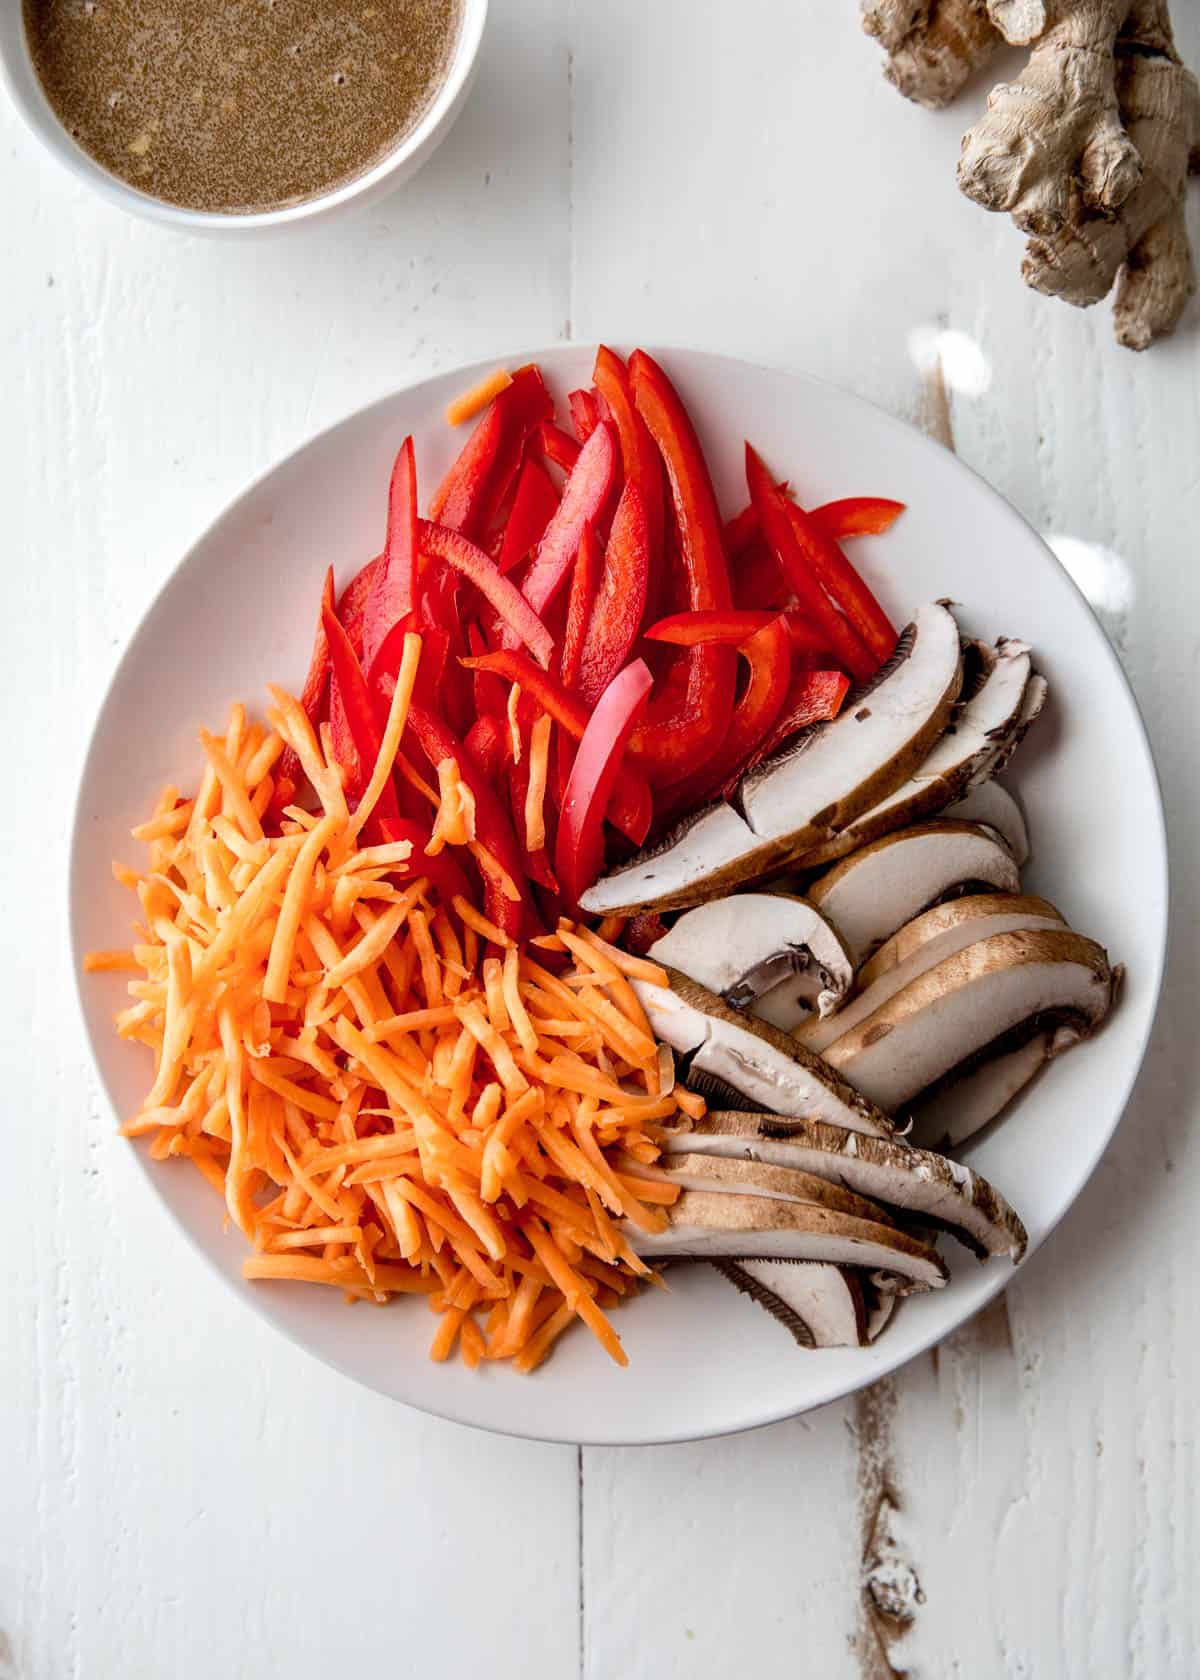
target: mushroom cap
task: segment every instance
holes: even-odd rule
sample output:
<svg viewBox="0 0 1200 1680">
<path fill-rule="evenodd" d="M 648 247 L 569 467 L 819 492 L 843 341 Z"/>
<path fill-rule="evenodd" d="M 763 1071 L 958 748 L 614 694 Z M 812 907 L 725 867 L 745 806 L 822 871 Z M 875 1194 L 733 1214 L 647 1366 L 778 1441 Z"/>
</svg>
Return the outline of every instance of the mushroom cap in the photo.
<svg viewBox="0 0 1200 1680">
<path fill-rule="evenodd" d="M 1028 1241 L 1022 1222 L 1001 1194 L 982 1176 L 962 1164 L 894 1138 L 867 1137 L 840 1127 L 749 1111 L 714 1110 L 688 1126 L 665 1130 L 663 1146 L 668 1160 L 677 1152 L 714 1154 L 762 1161 L 825 1177 L 869 1199 L 948 1228 L 977 1253 L 1021 1259 Z"/>
<path fill-rule="evenodd" d="M 825 1178 L 791 1166 L 701 1152 L 672 1154 L 667 1164 L 644 1165 L 631 1156 L 622 1156 L 619 1169 L 627 1176 L 679 1184 L 684 1188 L 736 1194 L 749 1194 L 808 1203 L 889 1226 L 896 1222 L 879 1204 Z"/>
<path fill-rule="evenodd" d="M 926 1244 L 896 1228 L 854 1218 L 818 1206 L 758 1196 L 687 1190 L 666 1210 L 667 1226 L 660 1232 L 626 1231 L 632 1246 L 643 1258 L 729 1258 L 808 1259 L 869 1268 L 879 1277 L 882 1287 L 902 1293 L 943 1287 L 949 1275 L 941 1257 Z"/>
<path fill-rule="evenodd" d="M 1019 892 L 1019 872 L 1007 849 L 991 831 L 970 823 L 935 821 L 898 831 L 872 843 L 834 866 L 810 887 L 808 897 L 836 925 L 855 963 L 860 965 L 895 931 L 956 888 L 978 883 L 1006 892 Z"/>
<path fill-rule="evenodd" d="M 1075 1025 L 1083 1035 L 1107 1016 L 1117 981 L 1102 946 L 1066 929 L 1001 933 L 967 946 L 912 980 L 877 1010 L 826 1049 L 824 1058 L 881 1106 L 894 1111 L 972 1058 L 1007 1050 L 1049 1023 Z"/>
<path fill-rule="evenodd" d="M 855 995 L 837 1014 L 825 1020 L 806 1023 L 796 1031 L 798 1039 L 810 1049 L 821 1053 L 870 1015 L 910 981 L 954 953 L 995 934 L 1033 929 L 1052 930 L 1066 925 L 1059 913 L 1046 900 L 1015 894 L 986 894 L 954 899 L 934 907 L 895 933 L 860 970 Z"/>
<path fill-rule="evenodd" d="M 855 1130 L 887 1136 L 894 1130 L 891 1120 L 824 1061 L 773 1026 L 730 1009 L 719 997 L 674 969 L 667 968 L 670 990 L 636 979 L 632 983 L 657 1037 L 690 1061 L 686 1076 L 706 1075 L 742 1094 L 744 1098 L 782 1114 L 809 1116 Z"/>
</svg>

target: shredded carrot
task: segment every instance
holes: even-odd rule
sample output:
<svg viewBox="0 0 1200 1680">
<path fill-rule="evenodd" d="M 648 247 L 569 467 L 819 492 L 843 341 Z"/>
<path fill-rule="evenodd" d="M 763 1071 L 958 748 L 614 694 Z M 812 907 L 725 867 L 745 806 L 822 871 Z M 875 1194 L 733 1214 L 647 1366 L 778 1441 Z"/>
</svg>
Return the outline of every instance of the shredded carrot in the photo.
<svg viewBox="0 0 1200 1680">
<path fill-rule="evenodd" d="M 475 417 L 497 396 L 512 383 L 512 377 L 506 368 L 498 368 L 449 404 L 445 412 L 446 422 L 452 426 L 457 426 Z"/>
<path fill-rule="evenodd" d="M 129 1002 L 117 1017 L 118 1033 L 151 1049 L 155 1071 L 142 1105 L 120 1128 L 158 1159 L 184 1158 L 224 1197 L 229 1216 L 250 1242 L 246 1278 L 334 1286 L 351 1302 L 424 1293 L 438 1317 L 433 1358 L 510 1359 L 520 1371 L 535 1369 L 577 1317 L 620 1364 L 626 1357 L 604 1311 L 653 1275 L 628 1242 L 631 1227 L 657 1231 L 678 1189 L 667 1179 L 640 1176 L 660 1160 L 658 1124 L 703 1113 L 703 1102 L 682 1089 L 660 1094 L 657 1046 L 629 978 L 663 979 L 661 969 L 614 946 L 622 928 L 610 920 L 599 935 L 570 921 L 520 947 L 464 897 L 443 903 L 429 876 L 412 877 L 409 843 L 359 844 L 372 807 L 394 772 L 428 796 L 441 844 L 468 847 L 482 871 L 511 896 L 517 887 L 474 837 L 474 806 L 452 758 L 439 765 L 435 790 L 398 753 L 422 645 L 409 635 L 381 746 L 363 798 L 351 815 L 327 729 L 315 730 L 295 698 L 273 688 L 267 728 L 235 706 L 224 735 L 202 734 L 207 761 L 194 799 L 167 788 L 138 834 L 150 849 L 145 872 L 114 864 L 114 877 L 136 893 L 141 909 L 133 945 L 85 956 L 88 972 L 128 972 Z M 278 834 L 267 823 L 273 770 L 285 745 L 295 750 L 320 806 L 289 805 Z M 551 720 L 540 716 L 532 727 L 526 841 L 544 840 L 544 800 Z M 532 947 L 570 958 L 560 975 L 532 960 Z"/>
<path fill-rule="evenodd" d="M 548 775 L 549 747 L 553 719 L 543 712 L 534 723 L 531 733 L 529 776 L 524 812 L 527 848 L 531 853 L 544 849 L 546 842 L 544 803 Z"/>
</svg>

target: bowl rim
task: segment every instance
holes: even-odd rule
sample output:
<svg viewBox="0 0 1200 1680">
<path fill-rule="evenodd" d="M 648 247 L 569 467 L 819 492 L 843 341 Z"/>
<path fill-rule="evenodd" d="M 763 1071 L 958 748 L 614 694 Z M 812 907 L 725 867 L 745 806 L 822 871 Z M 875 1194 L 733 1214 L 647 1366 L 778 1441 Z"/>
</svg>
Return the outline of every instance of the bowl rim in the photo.
<svg viewBox="0 0 1200 1680">
<path fill-rule="evenodd" d="M 192 233 L 248 233 L 268 231 L 304 223 L 384 190 L 393 176 L 411 176 L 447 133 L 471 87 L 486 26 L 490 0 L 460 0 L 461 20 L 450 68 L 423 117 L 397 145 L 367 169 L 312 197 L 271 209 L 245 212 L 190 209 L 140 190 L 106 168 L 67 131 L 49 99 L 29 52 L 22 0 L 15 0 L 16 23 L 11 32 L 0 31 L 0 81 L 27 129 L 43 147 L 75 177 L 108 201 L 139 217 Z M 14 38 L 27 75 L 18 74 L 12 61 Z"/>
<path fill-rule="evenodd" d="M 1027 518 L 991 483 L 955 453 L 954 460 L 993 504 L 999 516 L 1019 525 L 1061 575 L 1093 624 L 1111 674 L 1127 699 L 1154 795 L 1149 851 L 1162 888 L 1162 912 L 1155 942 L 1153 972 L 1145 976 L 1147 1005 L 1143 1028 L 1118 1090 L 1111 1123 L 1080 1158 L 1062 1194 L 1060 1210 L 1031 1241 L 1024 1257 L 1015 1266 L 991 1266 L 987 1282 L 968 1313 L 951 1326 L 934 1326 L 901 1354 L 880 1356 L 878 1343 L 859 1381 L 833 1382 L 824 1394 L 798 1407 L 787 1404 L 716 1427 L 644 1435 L 552 1432 L 461 1415 L 448 1395 L 445 1405 L 401 1397 L 361 1375 L 350 1372 L 309 1341 L 296 1336 L 276 1318 L 254 1292 L 240 1293 L 208 1247 L 166 1206 L 172 1224 L 211 1271 L 280 1336 L 343 1378 L 356 1382 L 389 1400 L 456 1424 L 514 1438 L 577 1446 L 649 1446 L 715 1438 L 769 1426 L 837 1402 L 884 1378 L 930 1350 L 1004 1292 L 1074 1206 L 1098 1166 L 1124 1116 L 1146 1058 L 1161 1001 L 1170 932 L 1169 850 L 1161 780 L 1141 705 L 1096 612 L 1062 562 Z M 77 906 L 82 885 L 83 797 L 94 751 L 119 679 L 159 606 L 217 525 L 234 514 L 277 471 L 345 425 L 385 410 L 401 393 L 450 378 L 471 386 L 500 363 L 548 362 L 561 353 L 592 349 L 590 341 L 561 340 L 427 373 L 345 413 L 263 468 L 209 520 L 170 570 L 141 615 L 108 678 L 84 751 L 76 762 L 77 780 L 72 801 L 67 893 L 68 931 L 75 1006 L 95 1079 L 111 1109 L 112 1103 L 86 1009 Z M 686 344 L 655 341 L 647 351 L 659 358 L 693 357 L 799 380 L 867 408 L 888 427 L 936 450 L 941 447 L 919 428 L 854 390 L 808 372 Z M 146 1151 L 134 1148 L 139 1172 L 154 1183 Z"/>
</svg>

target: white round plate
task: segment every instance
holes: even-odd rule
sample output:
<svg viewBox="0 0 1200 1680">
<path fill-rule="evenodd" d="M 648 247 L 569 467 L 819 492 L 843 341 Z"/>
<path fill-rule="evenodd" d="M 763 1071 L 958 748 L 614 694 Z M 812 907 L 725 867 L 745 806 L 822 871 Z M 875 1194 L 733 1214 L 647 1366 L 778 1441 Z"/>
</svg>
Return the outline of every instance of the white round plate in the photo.
<svg viewBox="0 0 1200 1680">
<path fill-rule="evenodd" d="M 898 497 L 909 509 L 887 537 L 855 541 L 854 556 L 898 623 L 925 600 L 952 597 L 970 634 L 1028 639 L 1052 688 L 1049 709 L 1016 759 L 1010 779 L 1026 804 L 1035 851 L 1027 888 L 1058 903 L 1072 925 L 1103 942 L 1128 971 L 1119 1006 L 1095 1041 L 1063 1057 L 970 1156 L 1022 1214 L 1035 1249 L 1078 1195 L 1120 1119 L 1147 1043 L 1164 961 L 1167 885 L 1163 820 L 1155 770 L 1135 703 L 1108 642 L 1067 574 L 1019 514 L 951 454 L 858 398 L 811 380 L 696 351 L 660 353 L 698 423 L 725 511 L 743 505 L 742 440 L 748 437 L 807 504 L 859 493 Z M 193 787 L 203 764 L 196 730 L 221 727 L 234 698 L 261 706 L 267 680 L 299 684 L 306 666 L 322 576 L 331 561 L 342 580 L 380 548 L 389 466 L 404 435 L 414 433 L 424 500 L 463 439 L 444 425 L 445 405 L 489 369 L 481 364 L 405 389 L 327 430 L 258 481 L 224 513 L 179 566 L 137 631 L 112 681 L 87 758 L 75 819 L 70 918 L 77 966 L 83 950 L 120 943 L 131 918 L 131 902 L 109 872 L 113 857 L 141 861 L 129 834 L 166 782 Z M 625 1444 L 701 1437 L 753 1427 L 815 1407 L 872 1382 L 954 1330 L 1010 1281 L 1009 1263 L 980 1264 L 947 1238 L 951 1286 L 908 1302 L 873 1349 L 809 1353 L 704 1265 L 672 1269 L 669 1293 L 649 1290 L 619 1315 L 630 1367 L 615 1368 L 587 1333 L 571 1333 L 535 1377 L 427 1360 L 433 1320 L 421 1304 L 405 1300 L 378 1311 L 348 1309 L 333 1290 L 242 1280 L 243 1238 L 224 1229 L 219 1201 L 188 1163 L 143 1160 L 147 1182 L 228 1285 L 281 1331 L 345 1374 L 405 1403 L 476 1426 L 553 1441 Z M 117 1115 L 133 1113 L 150 1079 L 147 1052 L 116 1039 L 110 1021 L 125 998 L 119 975 L 82 981 L 82 1005 L 96 1063 Z M 557 346 L 517 360 L 538 359 L 558 397 L 590 380 L 591 350 Z M 195 1275 L 184 1264 L 165 1272 L 168 1288 L 195 1288 Z"/>
</svg>

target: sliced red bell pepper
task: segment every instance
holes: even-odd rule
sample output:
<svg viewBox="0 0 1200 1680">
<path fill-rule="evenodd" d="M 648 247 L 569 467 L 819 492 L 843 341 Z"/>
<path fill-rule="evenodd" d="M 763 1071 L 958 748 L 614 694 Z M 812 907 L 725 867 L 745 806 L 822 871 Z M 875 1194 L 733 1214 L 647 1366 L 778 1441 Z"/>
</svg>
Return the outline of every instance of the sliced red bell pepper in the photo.
<svg viewBox="0 0 1200 1680">
<path fill-rule="evenodd" d="M 485 876 L 485 902 L 488 914 L 515 937 L 530 919 L 537 919 L 510 818 L 486 777 L 481 773 L 457 736 L 434 711 L 419 705 L 411 705 L 407 724 L 432 770 L 447 758 L 457 761 L 460 777 L 475 798 L 475 837 L 511 879 L 519 895 L 517 900 L 510 899 L 491 876 Z"/>
<path fill-rule="evenodd" d="M 580 445 L 585 443 L 601 417 L 594 393 L 585 389 L 577 389 L 568 394 L 568 406 L 576 436 Z"/>
<path fill-rule="evenodd" d="M 731 561 L 731 576 L 735 603 L 738 607 L 753 610 L 780 610 L 793 601 L 793 593 L 774 555 L 760 537 L 756 537 L 750 546 Z"/>
<path fill-rule="evenodd" d="M 409 860 L 407 873 L 412 878 L 427 876 L 448 907 L 453 897 L 460 895 L 471 902 L 475 896 L 468 878 L 453 855 L 453 848 L 445 848 L 430 858 L 424 848 L 430 839 L 430 829 L 411 817 L 381 819 L 379 826 L 384 841 L 390 843 L 408 841 L 413 849 Z"/>
<path fill-rule="evenodd" d="M 507 702 L 507 689 L 500 678 L 484 669 L 477 669 L 472 673 L 475 709 L 479 719 L 486 716 L 503 719 Z M 487 640 L 480 626 L 472 623 L 467 632 L 467 640 L 471 655 L 476 658 L 484 657 L 489 651 Z"/>
<path fill-rule="evenodd" d="M 405 439 L 396 459 L 389 486 L 387 529 L 383 553 L 363 609 L 362 662 L 368 681 L 372 680 L 375 659 L 392 630 L 413 608 L 416 580 L 418 511 L 415 459 L 412 436 Z"/>
<path fill-rule="evenodd" d="M 604 558 L 593 524 L 590 520 L 584 522 L 573 568 L 564 632 L 560 649 L 558 673 L 564 687 L 574 690 L 578 685 L 585 640 L 596 601 Z"/>
<path fill-rule="evenodd" d="M 650 569 L 649 534 L 640 492 L 634 483 L 627 481 L 619 500 L 604 553 L 602 569 L 581 652 L 577 685 L 581 697 L 589 704 L 596 701 L 627 660 L 637 638 L 645 608 Z"/>
<path fill-rule="evenodd" d="M 548 666 L 554 650 L 553 638 L 538 615 L 538 610 L 514 583 L 500 572 L 496 564 L 481 549 L 457 532 L 424 519 L 420 524 L 420 542 L 422 551 L 447 563 L 469 580 L 491 604 L 513 632 L 534 654 L 544 666 Z"/>
<path fill-rule="evenodd" d="M 793 675 L 789 691 L 778 719 L 765 738 L 749 757 L 745 771 L 761 762 L 791 737 L 811 725 L 837 716 L 851 684 L 844 672 L 829 670 L 796 670 Z"/>
<path fill-rule="evenodd" d="M 318 620 L 309 668 L 300 697 L 301 704 L 315 730 L 322 717 L 331 673 L 329 646 L 322 617 Z M 288 745 L 280 755 L 275 772 L 275 780 L 270 809 L 270 820 L 277 822 L 283 810 L 294 801 L 303 774 L 298 754 Z M 334 568 L 329 567 L 323 580 L 321 600 L 322 613 L 334 603 Z"/>
<path fill-rule="evenodd" d="M 828 595 L 840 608 L 870 651 L 878 667 L 889 658 L 897 645 L 898 634 L 874 594 L 834 540 L 798 505 L 788 502 L 787 511 L 798 546 L 812 572 Z"/>
<path fill-rule="evenodd" d="M 497 786 L 501 785 L 511 760 L 512 750 L 509 730 L 502 714 L 483 714 L 476 719 L 464 738 L 464 745 L 476 764 Z"/>
<path fill-rule="evenodd" d="M 812 509 L 809 515 L 831 539 L 836 541 L 848 536 L 881 534 L 889 530 L 907 505 L 893 499 L 870 497 L 850 497 L 829 502 Z"/>
<path fill-rule="evenodd" d="M 459 456 L 431 502 L 431 518 L 475 540 L 486 531 L 506 497 L 519 469 L 526 438 L 538 423 L 553 416 L 553 405 L 538 368 L 533 363 L 517 370 L 508 386 L 496 397 L 480 419 Z"/>
<path fill-rule="evenodd" d="M 346 729 L 358 760 L 355 773 L 364 785 L 373 772 L 382 742 L 382 730 L 377 709 L 359 661 L 344 628 L 330 607 L 323 606 L 322 619 L 329 645 L 333 682 L 336 686 L 338 703 L 344 711 Z M 399 810 L 394 789 L 390 782 L 384 788 L 376 805 L 372 819 L 399 816 Z M 339 725 L 333 724 L 333 706 L 331 697 L 331 727 L 337 752 Z"/>
<path fill-rule="evenodd" d="M 342 771 L 345 792 L 349 802 L 356 803 L 364 790 L 370 771 L 363 770 L 361 757 L 354 739 L 336 675 L 331 675 L 329 695 L 329 729 L 333 755 Z"/>
<path fill-rule="evenodd" d="M 577 551 L 584 523 L 597 521 L 608 500 L 616 474 L 618 458 L 616 432 L 610 423 L 601 421 L 579 453 L 578 460 L 568 475 L 559 505 L 535 553 L 523 583 L 523 592 L 535 614 L 543 614 L 565 581 Z"/>
<path fill-rule="evenodd" d="M 691 610 L 724 610 L 731 606 L 729 579 L 713 486 L 695 430 L 680 398 L 659 365 L 639 349 L 630 359 L 629 374 L 634 401 L 661 455 L 673 501 Z M 685 701 L 665 715 L 651 705 L 633 743 L 634 763 L 656 784 L 668 784 L 691 775 L 714 753 L 724 736 L 732 714 L 737 657 L 732 649 L 712 645 L 693 648 L 685 653 L 687 684 Z"/>
<path fill-rule="evenodd" d="M 778 611 L 739 610 L 732 609 L 724 611 L 700 611 L 669 615 L 643 631 L 646 639 L 683 647 L 689 647 L 713 642 L 738 647 L 765 626 L 774 622 L 779 616 Z"/>
<path fill-rule="evenodd" d="M 809 510 L 809 518 L 817 522 L 829 537 L 836 541 L 848 536 L 881 534 L 889 530 L 906 507 L 904 503 L 885 498 L 853 497 L 829 502 Z M 761 528 L 752 502 L 725 523 L 724 532 L 727 553 L 732 560 L 749 548 L 759 536 Z M 786 480 L 778 487 L 786 494 L 788 487 Z"/>
<path fill-rule="evenodd" d="M 607 688 L 591 714 L 572 767 L 559 816 L 554 868 L 565 900 L 575 908 L 581 896 L 599 875 L 604 863 L 603 819 L 628 742 L 654 681 L 645 662 L 638 660 L 626 667 Z"/>
<path fill-rule="evenodd" d="M 366 563 L 351 579 L 336 602 L 336 615 L 345 627 L 353 619 L 362 617 L 367 600 L 374 586 L 374 581 L 383 562 L 382 553 Z"/>
<path fill-rule="evenodd" d="M 663 470 L 657 447 L 634 401 L 627 368 L 619 356 L 607 346 L 598 347 L 593 373 L 594 384 L 618 432 L 625 481 L 636 486 L 641 499 L 648 532 L 649 556 L 648 600 L 661 568 L 664 524 Z"/>
<path fill-rule="evenodd" d="M 498 563 L 501 573 L 508 573 L 525 559 L 540 541 L 559 503 L 559 495 L 544 466 L 536 457 L 529 457 L 522 466 L 515 496 L 504 531 L 498 555 Z"/>
<path fill-rule="evenodd" d="M 811 563 L 811 544 L 803 546 L 792 517 L 798 510 L 778 489 L 759 456 L 747 442 L 745 455 L 747 480 L 753 503 L 758 513 L 763 535 L 796 595 L 803 611 L 810 617 L 845 669 L 860 681 L 870 677 L 882 662 L 865 642 L 854 624 L 844 617 L 826 591 L 824 579 L 815 572 Z"/>
<path fill-rule="evenodd" d="M 516 650 L 502 649 L 463 662 L 469 669 L 488 671 L 515 683 L 575 741 L 582 741 L 590 714 L 589 706 L 566 690 L 560 681 L 537 666 L 525 655 Z M 642 845 L 650 826 L 651 804 L 649 790 L 644 778 L 625 768 L 617 780 L 607 819 L 636 845 Z"/>
<path fill-rule="evenodd" d="M 749 666 L 749 681 L 736 704 L 727 734 L 712 761 L 696 776 L 694 798 L 681 802 L 676 795 L 676 808 L 682 812 L 689 804 L 698 804 L 740 777 L 751 757 L 777 721 L 789 695 L 791 675 L 791 645 L 787 626 L 779 615 L 749 637 L 738 650 Z"/>
<path fill-rule="evenodd" d="M 570 472 L 578 459 L 582 446 L 549 419 L 539 423 L 536 434 L 539 449 L 545 458 L 566 472 Z"/>
</svg>

